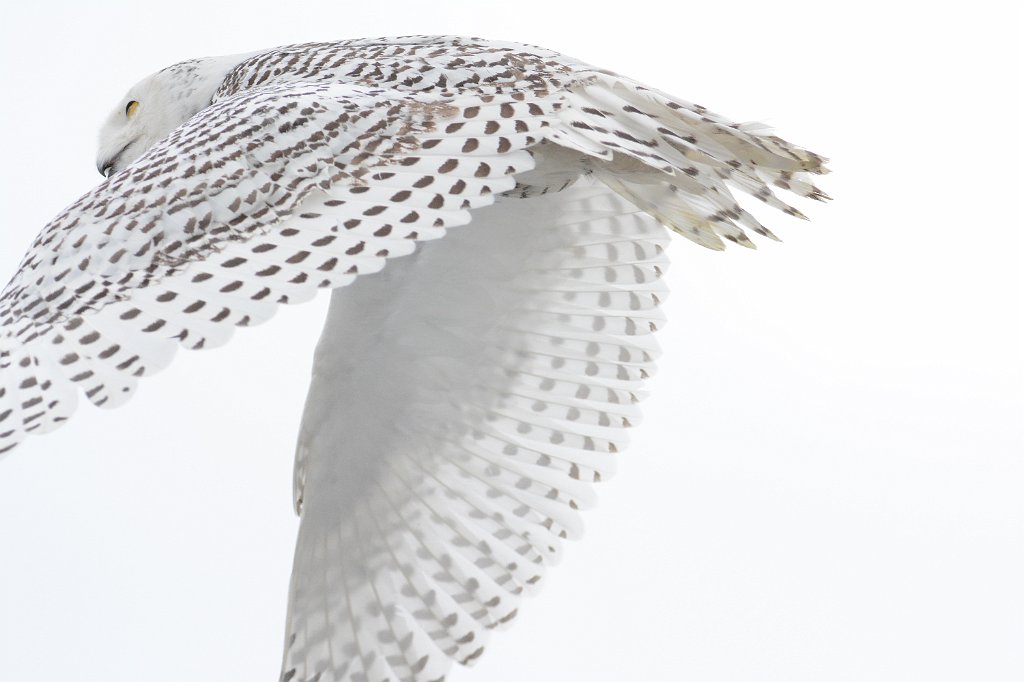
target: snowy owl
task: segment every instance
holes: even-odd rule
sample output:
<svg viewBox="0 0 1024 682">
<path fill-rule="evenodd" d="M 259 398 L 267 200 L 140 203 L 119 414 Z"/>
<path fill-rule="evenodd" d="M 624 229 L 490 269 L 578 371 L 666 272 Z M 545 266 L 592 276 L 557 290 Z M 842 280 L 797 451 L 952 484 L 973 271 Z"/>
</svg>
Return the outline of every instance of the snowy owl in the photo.
<svg viewBox="0 0 1024 682">
<path fill-rule="evenodd" d="M 808 174 L 825 173 L 824 159 L 753 126 L 739 124 L 627 78 L 544 49 L 519 44 L 450 37 L 409 37 L 302 44 L 235 56 L 189 60 L 166 68 L 131 88 L 104 124 L 97 167 L 106 179 L 55 218 L 36 238 L 0 300 L 0 452 L 68 420 L 80 394 L 106 408 L 126 402 L 139 379 L 167 367 L 179 345 L 193 350 L 225 344 L 235 329 L 265 322 L 280 304 L 308 301 L 321 289 L 332 289 L 328 318 L 316 354 L 296 450 L 293 503 L 301 518 L 290 589 L 281 680 L 290 682 L 442 680 L 454 661 L 469 665 L 482 654 L 490 632 L 513 621 L 518 605 L 581 530 L 578 512 L 594 503 L 591 483 L 608 476 L 638 414 L 638 395 L 659 351 L 652 334 L 662 323 L 664 248 L 672 231 L 713 250 L 729 242 L 752 247 L 745 230 L 773 237 L 732 195 L 737 189 L 791 215 L 802 215 L 777 197 L 778 189 L 824 201 Z"/>
</svg>

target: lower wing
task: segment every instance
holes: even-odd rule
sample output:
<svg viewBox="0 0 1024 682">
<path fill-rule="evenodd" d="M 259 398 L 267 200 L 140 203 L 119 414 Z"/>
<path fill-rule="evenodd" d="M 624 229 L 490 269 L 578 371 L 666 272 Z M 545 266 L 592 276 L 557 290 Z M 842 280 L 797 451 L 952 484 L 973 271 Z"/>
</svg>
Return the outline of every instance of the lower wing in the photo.
<svg viewBox="0 0 1024 682">
<path fill-rule="evenodd" d="M 476 212 L 473 227 L 452 230 L 442 243 L 424 245 L 419 253 L 333 294 L 329 316 L 317 353 L 299 444 L 295 486 L 302 518 L 292 580 L 283 680 L 439 680 L 454 661 L 470 663 L 482 653 L 489 632 L 513 619 L 521 596 L 530 593 L 561 554 L 562 541 L 580 536 L 579 511 L 594 502 L 590 483 L 608 475 L 626 441 L 626 427 L 637 422 L 639 390 L 658 352 L 652 335 L 662 320 L 657 306 L 666 293 L 660 278 L 668 232 L 651 217 L 598 181 L 585 181 L 559 193 L 523 199 L 506 199 Z"/>
</svg>

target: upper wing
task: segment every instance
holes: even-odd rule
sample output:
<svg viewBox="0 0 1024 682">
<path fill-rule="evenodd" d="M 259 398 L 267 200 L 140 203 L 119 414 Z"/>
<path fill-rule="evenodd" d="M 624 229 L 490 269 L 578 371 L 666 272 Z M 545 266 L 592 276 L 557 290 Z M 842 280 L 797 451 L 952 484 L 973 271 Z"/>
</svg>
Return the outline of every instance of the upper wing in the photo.
<svg viewBox="0 0 1024 682">
<path fill-rule="evenodd" d="M 319 287 L 343 287 L 358 275 L 380 270 L 386 258 L 412 253 L 416 242 L 440 237 L 448 227 L 469 222 L 469 212 L 515 186 L 513 175 L 534 166 L 526 147 L 537 141 L 556 104 L 536 95 L 526 103 L 510 95 L 436 97 L 336 84 L 287 84 L 245 91 L 208 107 L 126 169 L 106 181 L 63 212 L 38 237 L 0 298 L 0 452 L 8 450 L 30 433 L 50 431 L 72 415 L 80 388 L 96 405 L 120 405 L 132 392 L 138 379 L 167 365 L 178 345 L 200 349 L 225 342 L 235 327 L 255 324 L 271 317 L 277 304 L 310 299 Z"/>
</svg>

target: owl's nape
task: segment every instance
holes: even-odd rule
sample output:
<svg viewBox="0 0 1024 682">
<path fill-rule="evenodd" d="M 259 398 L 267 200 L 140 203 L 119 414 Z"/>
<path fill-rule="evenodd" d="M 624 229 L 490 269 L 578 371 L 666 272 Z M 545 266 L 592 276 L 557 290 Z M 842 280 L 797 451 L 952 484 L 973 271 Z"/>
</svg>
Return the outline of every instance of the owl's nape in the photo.
<svg viewBox="0 0 1024 682">
<path fill-rule="evenodd" d="M 44 228 L 0 299 L 0 452 L 68 420 L 81 393 L 96 405 L 114 406 L 129 399 L 139 379 L 168 366 L 179 346 L 194 350 L 224 345 L 236 330 L 268 320 L 280 304 L 299 303 L 331 288 L 330 310 L 318 348 L 295 456 L 295 505 L 302 517 L 290 591 L 282 680 L 297 682 L 437 680 L 456 662 L 470 664 L 481 656 L 490 633 L 513 622 L 521 603 L 582 530 L 580 512 L 594 503 L 593 484 L 610 475 L 640 414 L 639 398 L 659 352 L 654 335 L 663 322 L 665 248 L 672 231 L 713 250 L 774 235 L 735 197 L 739 192 L 791 215 L 803 216 L 775 191 L 824 201 L 809 177 L 825 171 L 822 157 L 755 129 L 552 51 L 514 44 L 444 36 L 310 44 L 178 64 L 135 86 L 108 121 L 99 158 L 110 176 Z"/>
</svg>

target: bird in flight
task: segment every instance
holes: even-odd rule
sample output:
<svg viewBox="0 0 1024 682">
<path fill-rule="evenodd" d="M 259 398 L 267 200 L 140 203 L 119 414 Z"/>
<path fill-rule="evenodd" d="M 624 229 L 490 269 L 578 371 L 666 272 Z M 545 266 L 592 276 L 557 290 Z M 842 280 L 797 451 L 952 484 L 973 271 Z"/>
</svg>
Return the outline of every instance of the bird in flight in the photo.
<svg viewBox="0 0 1024 682">
<path fill-rule="evenodd" d="M 42 229 L 0 297 L 0 453 L 71 418 L 81 393 L 96 406 L 115 407 L 130 398 L 138 381 L 168 366 L 178 347 L 201 349 L 223 345 L 237 328 L 258 325 L 282 304 L 301 303 L 330 288 L 330 308 L 317 349 L 295 454 L 294 505 L 301 518 L 290 589 L 281 680 L 285 682 L 427 681 L 444 679 L 453 661 L 469 665 L 481 655 L 491 631 L 507 626 L 569 540 L 581 535 L 579 512 L 595 503 L 591 484 L 609 475 L 639 413 L 638 400 L 659 351 L 652 334 L 662 325 L 664 250 L 672 231 L 713 250 L 729 242 L 753 248 L 748 232 L 775 238 L 734 196 L 739 191 L 792 215 L 803 216 L 776 195 L 782 191 L 824 201 L 809 175 L 826 172 L 823 158 L 749 124 L 742 125 L 627 78 L 542 48 L 468 38 L 420 36 L 301 44 L 247 54 L 182 61 L 139 82 L 115 108 L 102 128 L 98 168 L 105 179 Z"/>
</svg>

